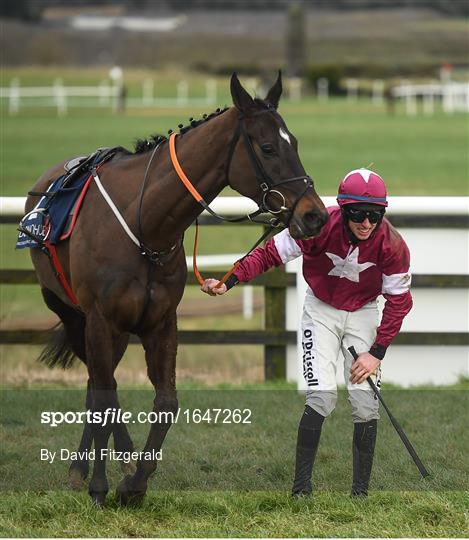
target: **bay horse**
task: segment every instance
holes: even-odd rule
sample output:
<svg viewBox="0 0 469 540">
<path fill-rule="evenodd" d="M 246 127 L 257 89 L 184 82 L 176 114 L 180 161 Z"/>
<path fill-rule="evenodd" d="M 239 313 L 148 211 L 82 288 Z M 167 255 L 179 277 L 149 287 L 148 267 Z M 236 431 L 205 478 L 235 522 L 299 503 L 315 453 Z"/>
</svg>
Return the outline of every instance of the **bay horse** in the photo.
<svg viewBox="0 0 469 540">
<path fill-rule="evenodd" d="M 114 372 L 127 347 L 130 334 L 137 334 L 144 348 L 148 376 L 155 389 L 154 412 L 161 418 L 161 412 L 176 413 L 178 406 L 175 376 L 177 341 L 176 309 L 182 297 L 186 281 L 187 268 L 182 240 L 184 232 L 207 205 L 228 185 L 241 194 L 254 200 L 262 210 L 274 213 L 289 230 L 292 237 L 298 239 L 317 235 L 327 221 L 327 212 L 299 158 L 296 140 L 277 111 L 282 89 L 281 73 L 264 99 L 254 98 L 243 88 L 236 74 L 232 74 L 230 86 L 234 107 L 219 110 L 183 129 L 177 137 L 177 151 L 179 163 L 205 202 L 197 202 L 177 176 L 168 149 L 168 140 L 161 136 L 140 143 L 133 153 L 122 148 L 99 169 L 98 181 L 90 183 L 71 238 L 57 245 L 57 255 L 69 284 L 78 302 L 78 308 L 72 302 L 54 273 L 48 257 L 39 249 L 31 249 L 31 255 L 45 302 L 59 317 L 63 326 L 56 339 L 42 354 L 42 360 L 53 366 L 68 367 L 75 355 L 86 364 L 88 373 L 87 410 L 104 413 L 108 408 L 120 410 Z M 124 423 L 86 424 L 79 447 L 79 453 L 95 446 L 95 461 L 88 489 L 91 498 L 97 505 L 103 505 L 108 491 L 105 454 L 109 438 L 113 433 L 116 451 L 133 451 L 133 444 Z M 139 459 L 117 487 L 117 497 L 122 505 L 140 500 L 145 496 L 149 477 L 156 469 L 157 461 Z M 171 414 L 165 414 L 167 421 L 151 425 L 144 451 L 154 454 L 160 450 L 171 423 Z M 31 211 L 38 202 L 37 192 L 43 192 L 63 171 L 63 162 L 44 173 L 37 181 L 26 203 L 26 212 Z M 82 484 L 88 475 L 88 459 L 77 459 L 70 464 L 69 477 L 73 485 Z M 122 223 L 117 219 L 99 187 L 99 182 L 121 215 Z M 138 234 L 139 248 L 134 244 Z"/>
</svg>

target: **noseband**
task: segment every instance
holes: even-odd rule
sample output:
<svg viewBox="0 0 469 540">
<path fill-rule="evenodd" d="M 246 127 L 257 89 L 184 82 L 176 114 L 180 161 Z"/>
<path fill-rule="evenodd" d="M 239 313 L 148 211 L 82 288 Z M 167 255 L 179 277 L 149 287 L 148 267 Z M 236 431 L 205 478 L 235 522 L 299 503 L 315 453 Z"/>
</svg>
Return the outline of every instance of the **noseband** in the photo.
<svg viewBox="0 0 469 540">
<path fill-rule="evenodd" d="M 259 204 L 259 213 L 269 213 L 275 216 L 283 213 L 287 215 L 284 225 L 288 226 L 298 203 L 311 186 L 312 179 L 308 175 L 293 177 L 276 182 L 271 177 L 265 169 L 256 153 L 251 139 L 248 133 L 244 122 L 245 117 L 241 112 L 238 117 L 237 129 L 231 142 L 225 173 L 226 182 L 230 186 L 229 177 L 229 173 L 231 164 L 236 146 L 241 136 L 242 136 L 251 164 L 254 170 L 256 179 L 262 192 L 262 198 Z M 287 206 L 285 196 L 277 188 L 286 184 L 302 181 L 305 184 L 302 193 L 296 199 L 290 210 Z M 268 200 L 269 195 L 279 198 L 280 203 L 279 209 L 270 208 Z M 267 113 L 271 113 L 276 110 L 269 104 L 266 109 L 258 111 L 251 116 Z"/>
</svg>

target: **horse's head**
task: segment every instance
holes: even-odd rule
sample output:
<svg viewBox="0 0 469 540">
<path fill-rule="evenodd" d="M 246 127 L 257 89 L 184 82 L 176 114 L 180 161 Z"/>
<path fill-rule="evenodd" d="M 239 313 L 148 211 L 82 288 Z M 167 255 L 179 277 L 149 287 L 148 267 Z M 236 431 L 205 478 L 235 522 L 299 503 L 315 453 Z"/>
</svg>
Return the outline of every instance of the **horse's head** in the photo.
<svg viewBox="0 0 469 540">
<path fill-rule="evenodd" d="M 287 127 L 284 121 L 277 111 L 278 104 L 282 91 L 281 73 L 264 100 L 252 97 L 242 86 L 235 73 L 231 79 L 231 93 L 235 107 L 238 112 L 238 132 L 233 142 L 229 175 L 230 185 L 240 193 L 255 200 L 263 211 L 273 214 L 288 228 L 292 237 L 296 239 L 304 238 L 318 235 L 328 218 L 324 205 L 314 189 L 313 181 L 306 173 L 299 157 L 297 140 Z"/>
</svg>

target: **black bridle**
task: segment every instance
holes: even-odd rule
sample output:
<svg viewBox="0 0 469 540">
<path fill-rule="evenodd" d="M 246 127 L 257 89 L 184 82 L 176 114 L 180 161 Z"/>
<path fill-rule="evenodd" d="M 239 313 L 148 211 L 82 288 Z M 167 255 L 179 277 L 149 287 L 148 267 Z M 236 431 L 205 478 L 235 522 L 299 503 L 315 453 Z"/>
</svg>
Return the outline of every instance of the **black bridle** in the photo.
<svg viewBox="0 0 469 540">
<path fill-rule="evenodd" d="M 239 112 L 237 128 L 230 145 L 229 153 L 225 173 L 226 183 L 231 186 L 229 179 L 229 173 L 231 164 L 236 146 L 241 136 L 242 136 L 251 164 L 254 170 L 256 179 L 262 192 L 262 199 L 258 203 L 259 209 L 254 213 L 242 218 L 222 218 L 228 221 L 242 221 L 249 220 L 253 221 L 253 217 L 263 213 L 267 213 L 273 215 L 274 219 L 268 222 L 260 222 L 276 226 L 280 225 L 277 215 L 282 214 L 286 214 L 287 218 L 283 223 L 288 226 L 297 205 L 308 189 L 312 187 L 312 180 L 310 176 L 306 175 L 288 178 L 275 182 L 266 171 L 255 150 L 251 139 L 248 133 L 244 122 L 245 118 L 244 114 Z M 286 184 L 300 181 L 304 184 L 304 188 L 301 194 L 297 196 L 295 201 L 291 208 L 287 208 L 285 196 L 277 188 Z M 274 209 L 269 206 L 268 199 L 272 195 L 278 197 L 280 201 L 279 209 Z M 269 105 L 265 109 L 255 112 L 251 116 L 267 113 L 274 113 L 275 109 Z"/>
</svg>

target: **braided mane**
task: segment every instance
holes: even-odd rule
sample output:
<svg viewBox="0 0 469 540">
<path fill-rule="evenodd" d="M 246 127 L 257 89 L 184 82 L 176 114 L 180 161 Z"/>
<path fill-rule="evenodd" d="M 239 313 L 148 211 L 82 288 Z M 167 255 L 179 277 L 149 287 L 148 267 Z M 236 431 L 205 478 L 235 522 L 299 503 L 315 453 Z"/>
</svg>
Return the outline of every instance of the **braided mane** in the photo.
<svg viewBox="0 0 469 540">
<path fill-rule="evenodd" d="M 148 138 L 142 139 L 137 139 L 134 148 L 134 154 L 140 154 L 153 149 L 159 144 L 167 139 L 166 135 L 156 134 L 151 134 Z M 213 112 L 209 114 L 203 114 L 201 118 L 196 120 L 193 117 L 189 118 L 189 124 L 185 126 L 182 124 L 178 124 L 179 133 L 183 134 L 190 130 L 219 116 L 228 110 L 228 106 L 222 109 L 218 108 Z M 169 135 L 174 131 L 171 129 L 168 132 Z"/>
</svg>

